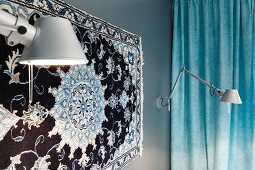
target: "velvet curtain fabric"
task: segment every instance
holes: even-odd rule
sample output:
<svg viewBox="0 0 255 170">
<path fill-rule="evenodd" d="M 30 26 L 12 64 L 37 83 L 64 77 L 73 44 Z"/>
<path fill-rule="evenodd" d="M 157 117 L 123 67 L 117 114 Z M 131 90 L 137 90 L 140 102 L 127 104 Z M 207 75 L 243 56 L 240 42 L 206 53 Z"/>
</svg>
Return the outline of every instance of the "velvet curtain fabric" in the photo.
<svg viewBox="0 0 255 170">
<path fill-rule="evenodd" d="M 183 63 L 186 68 L 197 74 L 202 78 L 210 82 L 215 86 L 223 89 L 230 88 L 238 88 L 242 101 L 243 105 L 232 105 L 232 109 L 230 114 L 227 113 L 227 105 L 221 102 L 217 96 L 210 96 L 209 89 L 185 73 L 181 78 L 171 102 L 171 170 L 250 170 L 255 169 L 255 132 L 254 111 L 255 107 L 254 70 L 254 60 L 255 52 L 254 33 L 255 29 L 254 24 L 254 0 L 174 0 L 173 5 L 174 14 L 173 23 L 173 32 L 172 79 L 174 80 Z"/>
</svg>

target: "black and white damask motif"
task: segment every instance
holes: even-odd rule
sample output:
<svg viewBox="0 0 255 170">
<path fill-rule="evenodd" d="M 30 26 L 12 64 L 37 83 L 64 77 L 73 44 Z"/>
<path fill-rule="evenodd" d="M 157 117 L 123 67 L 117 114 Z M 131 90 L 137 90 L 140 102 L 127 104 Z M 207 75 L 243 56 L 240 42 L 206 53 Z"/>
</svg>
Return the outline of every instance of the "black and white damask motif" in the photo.
<svg viewBox="0 0 255 170">
<path fill-rule="evenodd" d="M 1 8 L 15 15 L 19 15 L 27 19 L 32 24 L 40 17 L 47 15 L 64 17 L 72 21 L 74 30 L 89 61 L 88 65 L 74 66 L 34 66 L 34 102 L 28 106 L 28 83 L 27 66 L 18 64 L 23 48 L 22 44 L 12 47 L 7 46 L 3 36 L 0 36 L 0 126 L 0 169 L 31 169 L 38 170 L 57 169 L 61 170 L 70 169 L 121 169 L 137 157 L 141 156 L 143 135 L 142 126 L 142 104 L 143 100 L 142 81 L 142 53 L 140 37 L 122 30 L 63 2 L 58 0 L 1 0 L 0 4 Z"/>
</svg>

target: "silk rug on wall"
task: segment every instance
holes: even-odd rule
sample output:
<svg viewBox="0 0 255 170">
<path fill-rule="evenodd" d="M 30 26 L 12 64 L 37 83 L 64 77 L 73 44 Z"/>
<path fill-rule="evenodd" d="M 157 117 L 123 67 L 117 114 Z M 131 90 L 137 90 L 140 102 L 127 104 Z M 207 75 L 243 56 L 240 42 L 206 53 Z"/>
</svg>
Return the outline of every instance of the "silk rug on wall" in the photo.
<svg viewBox="0 0 255 170">
<path fill-rule="evenodd" d="M 127 32 L 89 14 L 58 0 L 1 0 L 0 7 L 10 13 L 24 17 L 32 24 L 39 18 L 47 15 L 65 17 L 72 21 L 75 32 L 89 61 L 88 65 L 74 66 L 40 66 L 34 67 L 34 90 L 33 103 L 28 106 L 28 67 L 18 63 L 23 47 L 19 45 L 12 47 L 6 45 L 4 37 L 0 35 L 0 169 L 64 169 L 120 169 L 142 154 L 142 111 L 143 97 L 142 74 L 142 58 L 141 39 L 137 35 Z"/>
</svg>

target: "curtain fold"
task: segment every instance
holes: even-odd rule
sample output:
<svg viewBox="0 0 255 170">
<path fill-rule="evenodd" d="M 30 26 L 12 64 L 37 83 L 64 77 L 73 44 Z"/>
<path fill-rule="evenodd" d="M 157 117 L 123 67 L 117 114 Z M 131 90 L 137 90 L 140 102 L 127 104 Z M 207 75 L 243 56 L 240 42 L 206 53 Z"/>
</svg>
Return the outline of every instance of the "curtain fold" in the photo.
<svg viewBox="0 0 255 170">
<path fill-rule="evenodd" d="M 255 100 L 254 77 L 255 73 L 254 69 L 255 63 L 254 59 L 255 53 L 255 23 L 254 0 L 174 0 L 173 4 L 174 8 L 173 28 L 172 75 L 174 80 L 183 63 L 190 70 L 211 83 L 215 86 L 223 89 L 230 88 L 238 88 L 242 101 L 243 105 L 232 105 L 232 109 L 230 114 L 227 113 L 227 104 L 219 102 L 218 96 L 210 96 L 209 89 L 194 79 L 185 74 L 181 78 L 171 102 L 171 169 L 176 170 L 203 170 L 207 169 L 214 170 L 255 170 L 255 125 L 254 118 Z"/>
</svg>

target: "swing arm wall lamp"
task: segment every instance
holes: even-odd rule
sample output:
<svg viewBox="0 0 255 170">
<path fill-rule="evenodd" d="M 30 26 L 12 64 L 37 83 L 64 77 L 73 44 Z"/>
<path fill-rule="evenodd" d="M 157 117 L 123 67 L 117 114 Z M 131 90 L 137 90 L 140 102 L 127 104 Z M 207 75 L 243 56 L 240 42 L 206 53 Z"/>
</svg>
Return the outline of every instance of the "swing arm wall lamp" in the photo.
<svg viewBox="0 0 255 170">
<path fill-rule="evenodd" d="M 179 72 L 177 78 L 174 83 L 173 88 L 172 88 L 169 96 L 167 99 L 167 101 L 164 100 L 166 99 L 162 97 L 158 97 L 156 101 L 156 105 L 158 109 L 168 106 L 168 111 L 170 111 L 170 101 L 173 95 L 177 85 L 181 76 L 184 72 L 186 73 L 197 80 L 201 83 L 205 85 L 210 88 L 210 94 L 213 95 L 215 94 L 219 96 L 221 102 L 225 102 L 229 104 L 227 105 L 234 104 L 242 104 L 242 101 L 240 97 L 237 89 L 230 89 L 222 90 L 219 88 L 214 87 L 212 84 L 202 79 L 187 69 L 185 67 L 183 65 Z M 228 112 L 230 112 L 230 107 L 229 108 Z"/>
<path fill-rule="evenodd" d="M 15 16 L 3 10 L 0 10 L 0 32 L 6 39 L 6 43 L 10 46 L 21 44 L 25 46 L 22 52 L 21 57 L 18 62 L 21 64 L 28 64 L 29 90 L 29 102 L 31 105 L 33 98 L 33 65 L 66 65 L 83 64 L 87 64 L 88 61 L 81 47 L 81 45 L 75 34 L 74 30 L 70 21 L 64 18 L 56 17 L 42 17 L 36 20 L 35 25 L 30 25 L 27 20 L 19 16 Z"/>
</svg>

